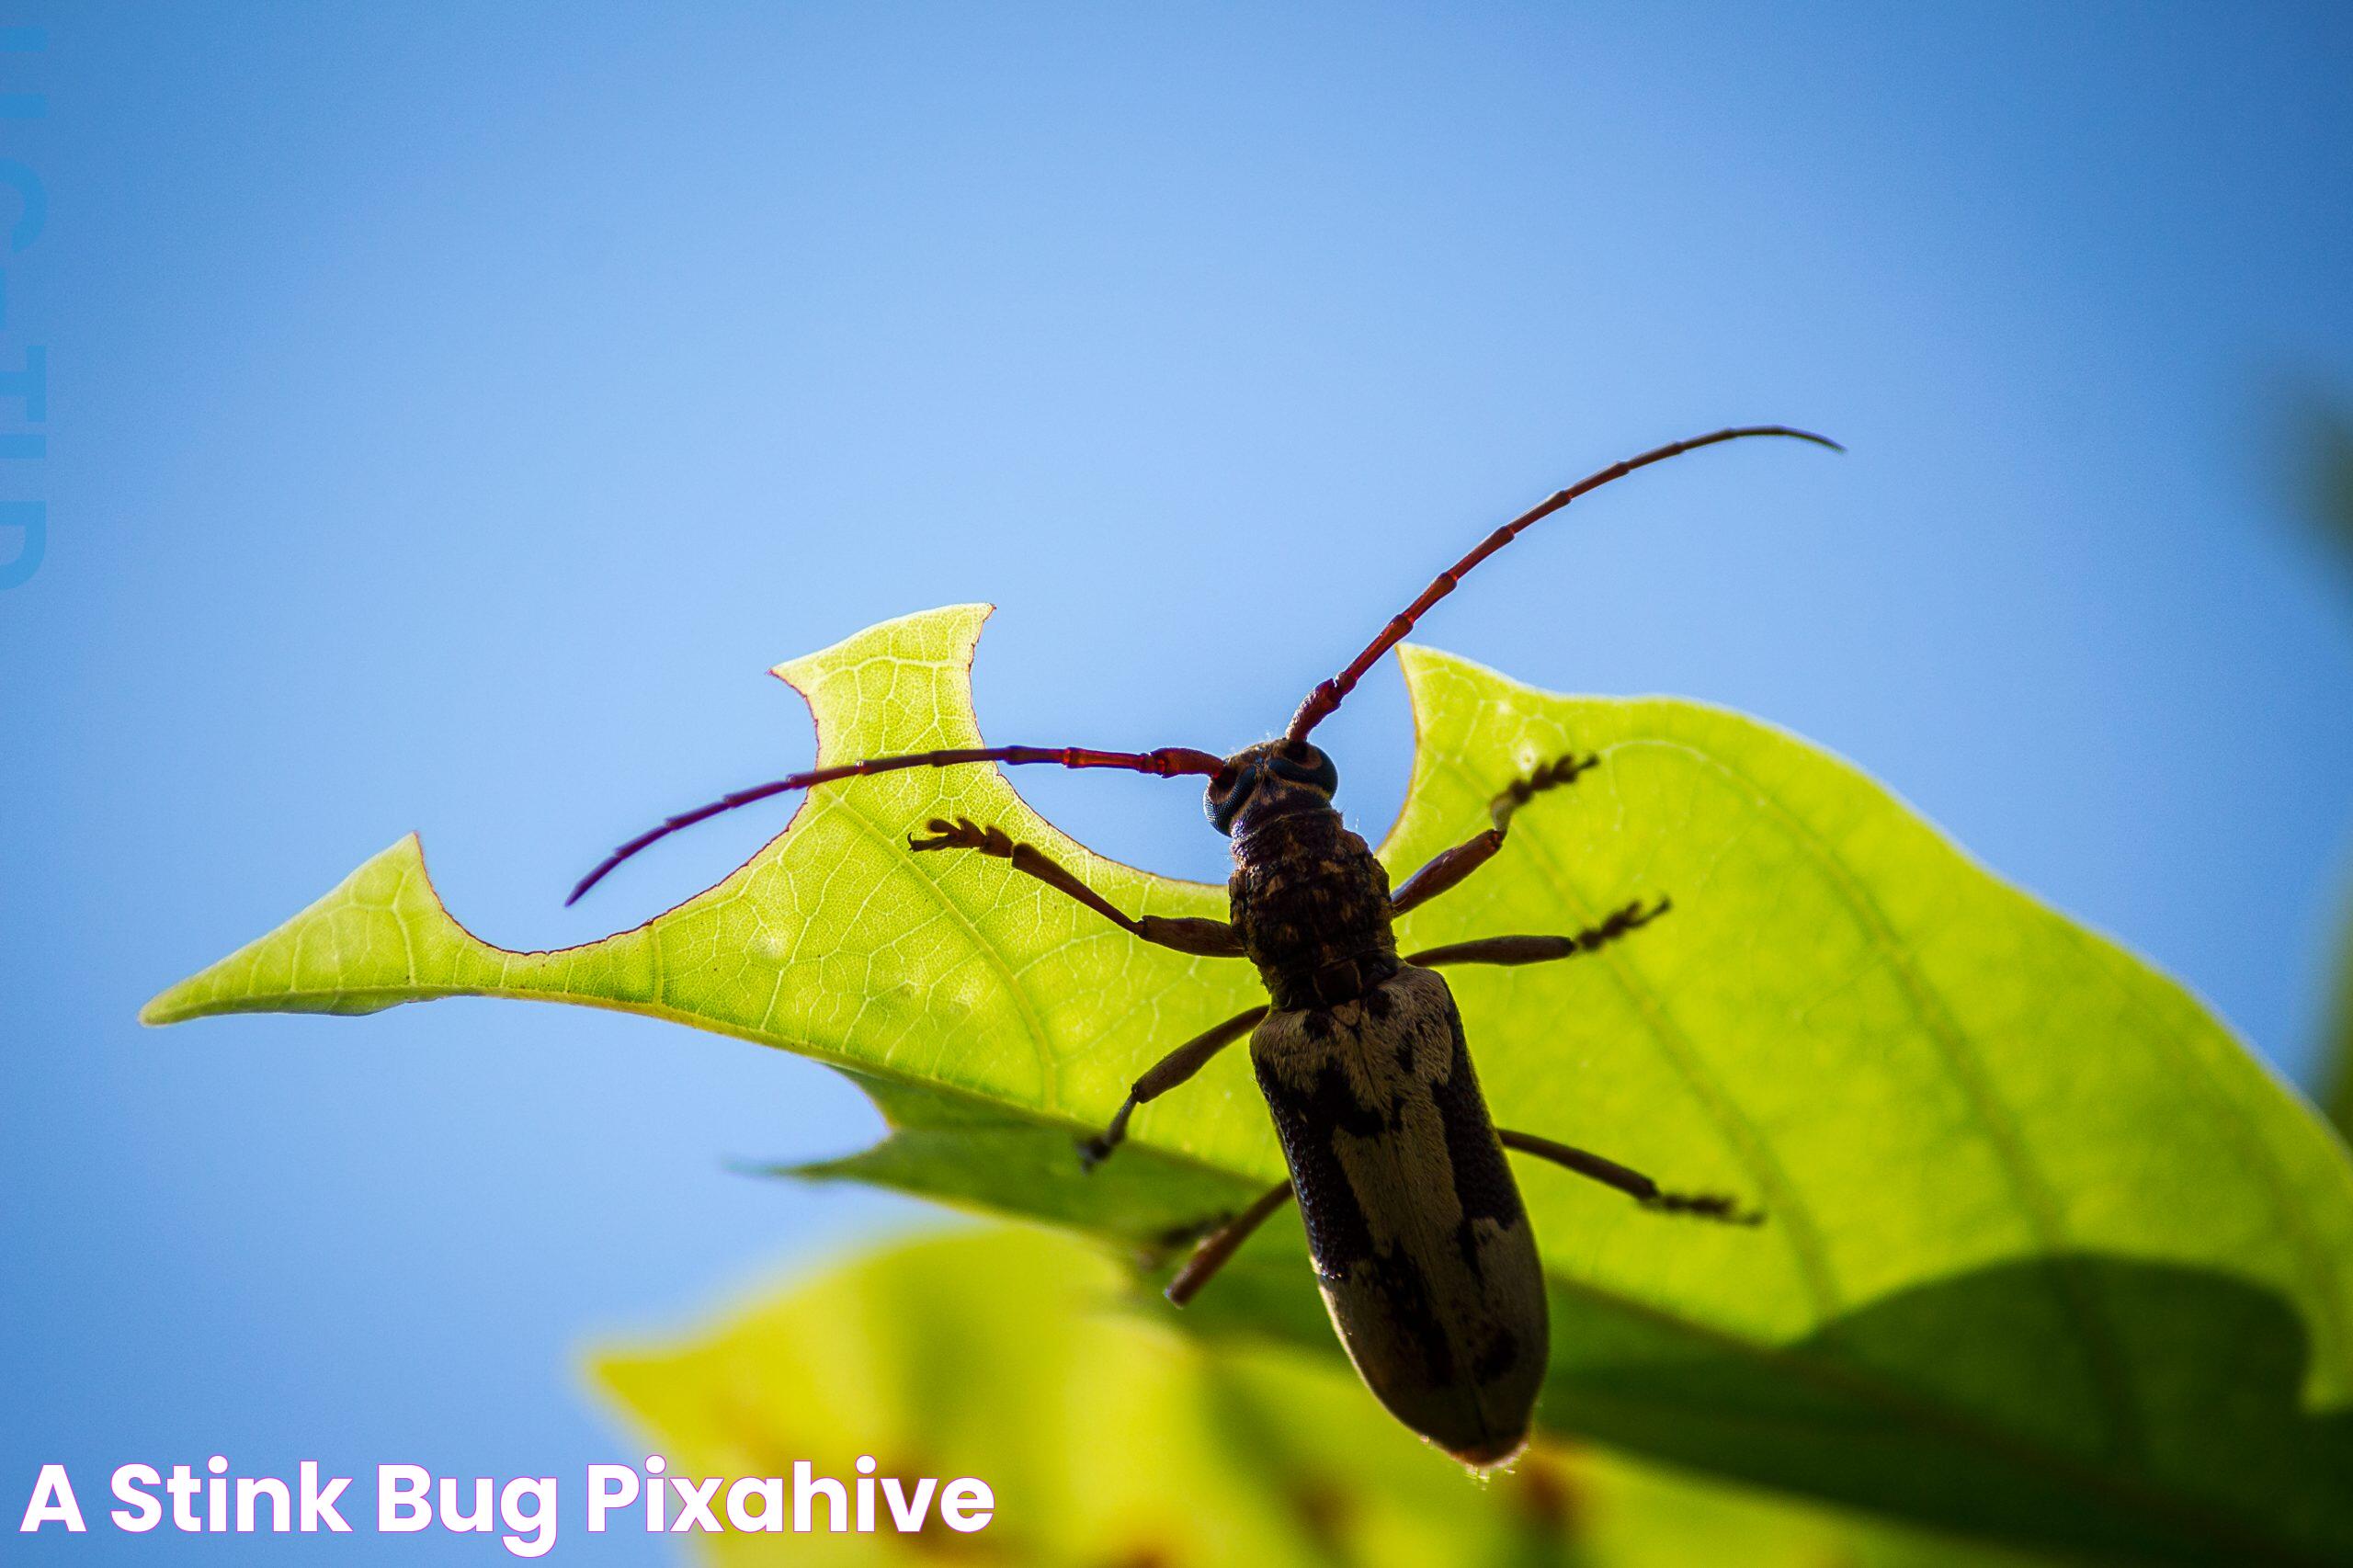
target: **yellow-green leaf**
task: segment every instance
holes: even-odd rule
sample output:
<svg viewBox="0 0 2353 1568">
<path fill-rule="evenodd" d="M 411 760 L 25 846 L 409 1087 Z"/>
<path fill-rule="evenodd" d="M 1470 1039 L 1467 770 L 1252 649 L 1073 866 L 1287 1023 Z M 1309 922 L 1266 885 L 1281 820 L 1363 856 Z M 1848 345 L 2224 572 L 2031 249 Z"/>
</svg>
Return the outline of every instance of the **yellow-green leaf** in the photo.
<svg viewBox="0 0 2353 1568">
<path fill-rule="evenodd" d="M 817 1508 L 813 1536 L 738 1532 L 691 1537 L 711 1562 L 739 1568 L 785 1562 L 883 1565 L 962 1558 L 1053 1568 L 1151 1563 L 1165 1568 L 1679 1568 L 1714 1562 L 1750 1568 L 1987 1568 L 2023 1562 L 1728 1487 L 1709 1486 L 1590 1449 L 1545 1445 L 1484 1484 L 1406 1435 L 1331 1359 L 1264 1346 L 1212 1353 L 1166 1326 L 1115 1309 L 1122 1277 L 1095 1251 L 1040 1232 L 995 1228 L 897 1244 L 858 1256 L 676 1340 L 602 1350 L 592 1375 L 675 1476 L 792 1476 L 795 1460 L 847 1482 L 860 1455 L 905 1483 L 974 1475 L 990 1483 L 997 1511 L 983 1531 L 960 1536 L 935 1521 L 924 1535 L 878 1533 L 835 1536 Z"/>
<path fill-rule="evenodd" d="M 1556 1347 L 1540 1422 L 1687 1465 L 2018 1541 L 2187 1562 L 2353 1562 L 2353 1175 L 2342 1145 L 2177 983 L 1991 877 L 1856 769 L 1764 724 L 1687 702 L 1552 697 L 1442 653 L 1402 650 L 1419 738 L 1409 802 L 1381 853 L 1398 873 L 1483 826 L 1486 799 L 1518 771 L 1569 750 L 1599 754 L 1601 768 L 1523 810 L 1498 860 L 1405 922 L 1409 947 L 1505 931 L 1570 931 L 1631 898 L 1673 894 L 1674 915 L 1593 958 L 1515 971 L 1451 971 L 1497 1120 L 1605 1153 L 1680 1187 L 1729 1189 L 1770 1213 L 1756 1231 L 1666 1221 L 1547 1166 L 1523 1176 L 1552 1287 Z M 966 814 L 1040 846 L 1133 913 L 1222 915 L 1221 891 L 1158 879 L 1092 856 L 1030 812 L 995 770 L 892 773 L 814 791 L 786 833 L 715 889 L 632 932 L 557 954 L 502 953 L 463 932 L 432 895 L 415 841 L 396 845 L 289 925 L 155 999 L 153 1022 L 237 1010 L 358 1011 L 438 994 L 503 994 L 627 1007 L 790 1049 L 851 1070 L 874 1086 L 897 1131 L 882 1147 L 825 1170 L 1154 1245 L 1279 1176 L 1280 1156 L 1239 1051 L 1136 1119 L 1137 1147 L 1089 1179 L 1067 1153 L 1070 1134 L 1106 1119 L 1133 1075 L 1171 1045 L 1257 997 L 1248 965 L 1151 949 L 995 859 L 904 852 L 904 833 L 932 816 Z M 980 742 L 966 671 L 983 610 L 966 607 L 893 621 L 779 670 L 810 697 L 824 760 Z M 1290 1225 L 1255 1244 L 1193 1310 L 1194 1324 L 1286 1335 L 1329 1348 Z"/>
<path fill-rule="evenodd" d="M 2324 1040 L 2321 1069 L 2323 1103 L 2331 1119 L 2342 1134 L 2353 1139 L 2353 928 L 2347 928 L 2337 962 L 2333 1009 Z"/>
</svg>

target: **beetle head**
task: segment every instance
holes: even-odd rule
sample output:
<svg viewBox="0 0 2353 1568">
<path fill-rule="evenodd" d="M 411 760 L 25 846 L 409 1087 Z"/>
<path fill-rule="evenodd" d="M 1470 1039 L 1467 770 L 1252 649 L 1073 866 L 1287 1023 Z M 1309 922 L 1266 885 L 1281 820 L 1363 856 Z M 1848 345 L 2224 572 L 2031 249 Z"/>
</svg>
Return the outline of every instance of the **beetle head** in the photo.
<svg viewBox="0 0 2353 1568">
<path fill-rule="evenodd" d="M 1229 756 L 1208 786 L 1203 805 L 1211 824 L 1227 835 L 1274 819 L 1305 811 L 1330 810 L 1337 783 L 1336 767 L 1321 750 L 1307 741 L 1277 739 L 1248 747 Z"/>
</svg>

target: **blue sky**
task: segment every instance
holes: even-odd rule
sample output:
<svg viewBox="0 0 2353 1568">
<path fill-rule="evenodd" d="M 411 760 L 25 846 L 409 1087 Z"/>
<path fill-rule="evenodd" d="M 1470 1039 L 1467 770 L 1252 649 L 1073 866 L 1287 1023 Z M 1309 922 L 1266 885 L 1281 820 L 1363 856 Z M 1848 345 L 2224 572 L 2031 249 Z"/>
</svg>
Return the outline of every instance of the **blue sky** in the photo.
<svg viewBox="0 0 2353 1568">
<path fill-rule="evenodd" d="M 587 1337 L 676 1324 L 798 1260 L 919 1217 L 878 1196 L 756 1185 L 722 1161 L 847 1150 L 873 1127 L 856 1094 L 807 1063 L 638 1019 L 483 1003 L 139 1030 L 145 996 L 277 922 L 415 827 L 453 912 L 493 941 L 536 948 L 593 937 L 716 880 L 783 821 L 749 812 L 649 856 L 569 913 L 561 894 L 608 844 L 660 814 L 808 757 L 806 711 L 764 668 L 913 608 L 995 601 L 976 677 L 983 723 L 1003 740 L 1225 747 L 1262 736 L 1438 567 L 1502 517 L 1611 458 L 1731 421 L 1790 420 L 1844 438 L 1847 459 L 1757 444 L 1671 464 L 1526 539 L 1435 615 L 1423 637 L 1556 689 L 1688 694 L 1756 712 L 1856 758 L 2006 874 L 2185 976 L 2270 1059 L 2302 1073 L 2353 841 L 2353 615 L 2296 524 L 2287 409 L 2299 388 L 2353 389 L 2353 15 L 2341 6 L 703 7 L 162 7 L 33 6 L 50 49 L 0 63 L 50 114 L 0 131 L 50 192 L 48 229 L 8 266 L 0 362 L 51 349 L 50 456 L 8 482 L 51 504 L 47 561 L 0 601 L 0 928 L 12 982 L 0 1000 L 0 1178 L 12 1287 L 0 1300 L 0 1492 L 52 1457 L 97 1473 L 129 1458 L 566 1474 L 619 1447 L 572 1369 Z M 1220 877 L 1223 843 L 1151 780 L 1023 777 L 1048 813 L 1111 854 L 1179 874 Z M 1386 825 L 1410 746 L 1400 687 L 1386 668 L 1326 728 L 1359 826 Z M 430 1562 L 494 1547 L 359 1535 L 335 1555 Z M 642 1538 L 577 1539 L 565 1561 L 654 1561 Z M 96 1563 L 129 1547 L 101 1534 L 30 1559 Z M 174 1542 L 192 1558 L 314 1547 Z"/>
</svg>

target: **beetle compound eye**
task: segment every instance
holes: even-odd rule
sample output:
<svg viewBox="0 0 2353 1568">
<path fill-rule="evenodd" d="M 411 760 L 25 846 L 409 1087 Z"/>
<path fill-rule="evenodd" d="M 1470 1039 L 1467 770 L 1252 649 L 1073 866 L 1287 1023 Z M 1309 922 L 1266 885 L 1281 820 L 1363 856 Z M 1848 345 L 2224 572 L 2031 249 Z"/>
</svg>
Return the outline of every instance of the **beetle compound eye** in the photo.
<svg viewBox="0 0 2353 1568">
<path fill-rule="evenodd" d="M 1205 809 L 1211 822 L 1220 832 L 1230 835 L 1234 819 L 1255 789 L 1259 778 L 1258 768 L 1252 767 L 1235 768 L 1229 767 L 1213 778 L 1205 795 Z"/>
<path fill-rule="evenodd" d="M 1286 743 L 1271 763 L 1272 770 L 1282 779 L 1311 786 L 1327 796 L 1336 791 L 1336 770 L 1331 760 L 1312 744 L 1302 742 Z"/>
</svg>

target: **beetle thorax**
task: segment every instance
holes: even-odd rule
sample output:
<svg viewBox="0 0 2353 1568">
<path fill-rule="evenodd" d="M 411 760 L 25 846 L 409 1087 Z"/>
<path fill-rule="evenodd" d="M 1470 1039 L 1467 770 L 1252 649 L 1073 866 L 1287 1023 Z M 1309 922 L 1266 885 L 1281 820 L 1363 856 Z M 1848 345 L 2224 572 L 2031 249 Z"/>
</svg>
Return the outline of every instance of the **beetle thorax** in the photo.
<svg viewBox="0 0 2353 1568">
<path fill-rule="evenodd" d="M 1327 807 L 1280 815 L 1235 834 L 1233 846 L 1236 868 L 1229 882 L 1233 921 L 1278 1008 L 1329 1007 L 1354 999 L 1397 972 L 1399 966 L 1390 921 L 1388 873 L 1360 836 L 1346 828 L 1338 812 Z"/>
</svg>

